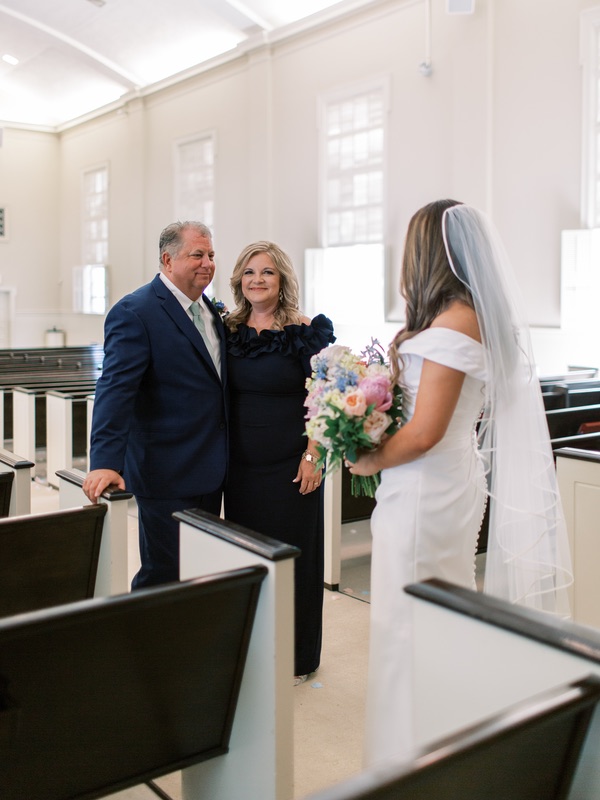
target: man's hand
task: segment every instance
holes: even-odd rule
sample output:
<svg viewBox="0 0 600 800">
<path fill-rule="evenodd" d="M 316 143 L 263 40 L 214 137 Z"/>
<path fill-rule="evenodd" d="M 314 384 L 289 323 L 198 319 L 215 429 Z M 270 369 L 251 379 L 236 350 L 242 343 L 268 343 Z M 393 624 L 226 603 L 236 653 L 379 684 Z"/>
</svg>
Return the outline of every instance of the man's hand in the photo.
<svg viewBox="0 0 600 800">
<path fill-rule="evenodd" d="M 125 490 L 125 482 L 123 478 L 117 471 L 109 469 L 97 469 L 89 472 L 84 480 L 82 488 L 85 494 L 92 503 L 96 504 L 99 498 L 102 494 L 109 486 L 113 485 L 122 490 Z"/>
</svg>

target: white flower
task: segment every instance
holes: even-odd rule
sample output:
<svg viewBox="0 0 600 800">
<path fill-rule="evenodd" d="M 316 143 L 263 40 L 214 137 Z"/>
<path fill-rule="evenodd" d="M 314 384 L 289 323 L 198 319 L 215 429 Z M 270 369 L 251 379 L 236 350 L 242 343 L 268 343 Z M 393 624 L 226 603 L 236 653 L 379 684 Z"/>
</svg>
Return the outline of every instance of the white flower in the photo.
<svg viewBox="0 0 600 800">
<path fill-rule="evenodd" d="M 379 443 L 384 433 L 392 422 L 391 417 L 383 412 L 373 410 L 371 414 L 365 419 L 363 426 L 363 430 L 374 443 Z"/>
</svg>

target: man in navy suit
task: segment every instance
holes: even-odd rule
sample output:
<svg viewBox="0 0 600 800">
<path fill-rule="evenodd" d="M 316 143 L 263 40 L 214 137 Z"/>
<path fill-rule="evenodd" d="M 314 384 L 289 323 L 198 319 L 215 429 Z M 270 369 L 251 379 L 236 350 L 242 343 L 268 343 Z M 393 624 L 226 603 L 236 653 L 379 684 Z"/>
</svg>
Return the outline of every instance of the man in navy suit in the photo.
<svg viewBox="0 0 600 800">
<path fill-rule="evenodd" d="M 96 387 L 92 421 L 90 467 L 82 488 L 91 502 L 95 502 L 110 484 L 134 493 L 138 508 L 141 567 L 131 583 L 133 589 L 179 580 L 179 544 L 178 523 L 172 516 L 174 512 L 197 507 L 219 515 L 227 464 L 227 424 L 225 336 L 222 322 L 212 303 L 202 294 L 215 275 L 214 253 L 210 229 L 198 222 L 177 222 L 164 229 L 160 237 L 160 273 L 150 282 L 118 301 L 106 317 L 103 370 Z M 194 313 L 201 316 L 200 330 L 194 322 Z"/>
</svg>

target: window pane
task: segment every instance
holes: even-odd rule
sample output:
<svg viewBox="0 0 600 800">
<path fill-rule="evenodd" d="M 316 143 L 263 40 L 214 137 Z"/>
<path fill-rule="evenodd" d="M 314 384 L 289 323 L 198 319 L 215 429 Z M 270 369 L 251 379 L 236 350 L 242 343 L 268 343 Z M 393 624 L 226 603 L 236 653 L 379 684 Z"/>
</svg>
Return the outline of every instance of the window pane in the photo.
<svg viewBox="0 0 600 800">
<path fill-rule="evenodd" d="M 214 191 L 215 169 L 215 144 L 213 134 L 208 134 L 189 141 L 178 144 L 176 152 L 176 174 L 177 186 L 176 207 L 175 216 L 180 219 L 192 219 L 199 220 L 212 227 L 214 220 Z"/>
<path fill-rule="evenodd" d="M 326 128 L 325 134 L 326 174 L 323 190 L 325 199 L 325 244 L 330 245 L 381 240 L 383 235 L 383 164 L 384 142 L 384 105 L 383 90 L 377 90 L 351 96 L 343 100 L 330 103 L 325 110 Z"/>
</svg>

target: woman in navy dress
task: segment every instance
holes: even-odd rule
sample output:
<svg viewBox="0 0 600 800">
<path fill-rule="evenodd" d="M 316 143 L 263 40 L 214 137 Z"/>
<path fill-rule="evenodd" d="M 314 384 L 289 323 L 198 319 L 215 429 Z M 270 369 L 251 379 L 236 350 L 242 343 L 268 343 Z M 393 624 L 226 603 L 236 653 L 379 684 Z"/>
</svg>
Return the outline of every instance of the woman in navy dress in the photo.
<svg viewBox="0 0 600 800">
<path fill-rule="evenodd" d="M 306 378 L 311 374 L 310 357 L 335 340 L 331 321 L 321 314 L 310 321 L 298 310 L 298 283 L 290 258 L 272 242 L 260 241 L 247 246 L 239 256 L 230 281 L 237 308 L 227 317 L 227 359 L 231 399 L 230 422 L 230 463 L 224 501 L 226 519 L 299 548 L 302 554 L 295 561 L 295 683 L 301 683 L 319 667 L 322 634 L 323 568 L 323 501 L 322 470 L 314 468 L 317 457 L 316 445 L 305 437 Z"/>
</svg>

